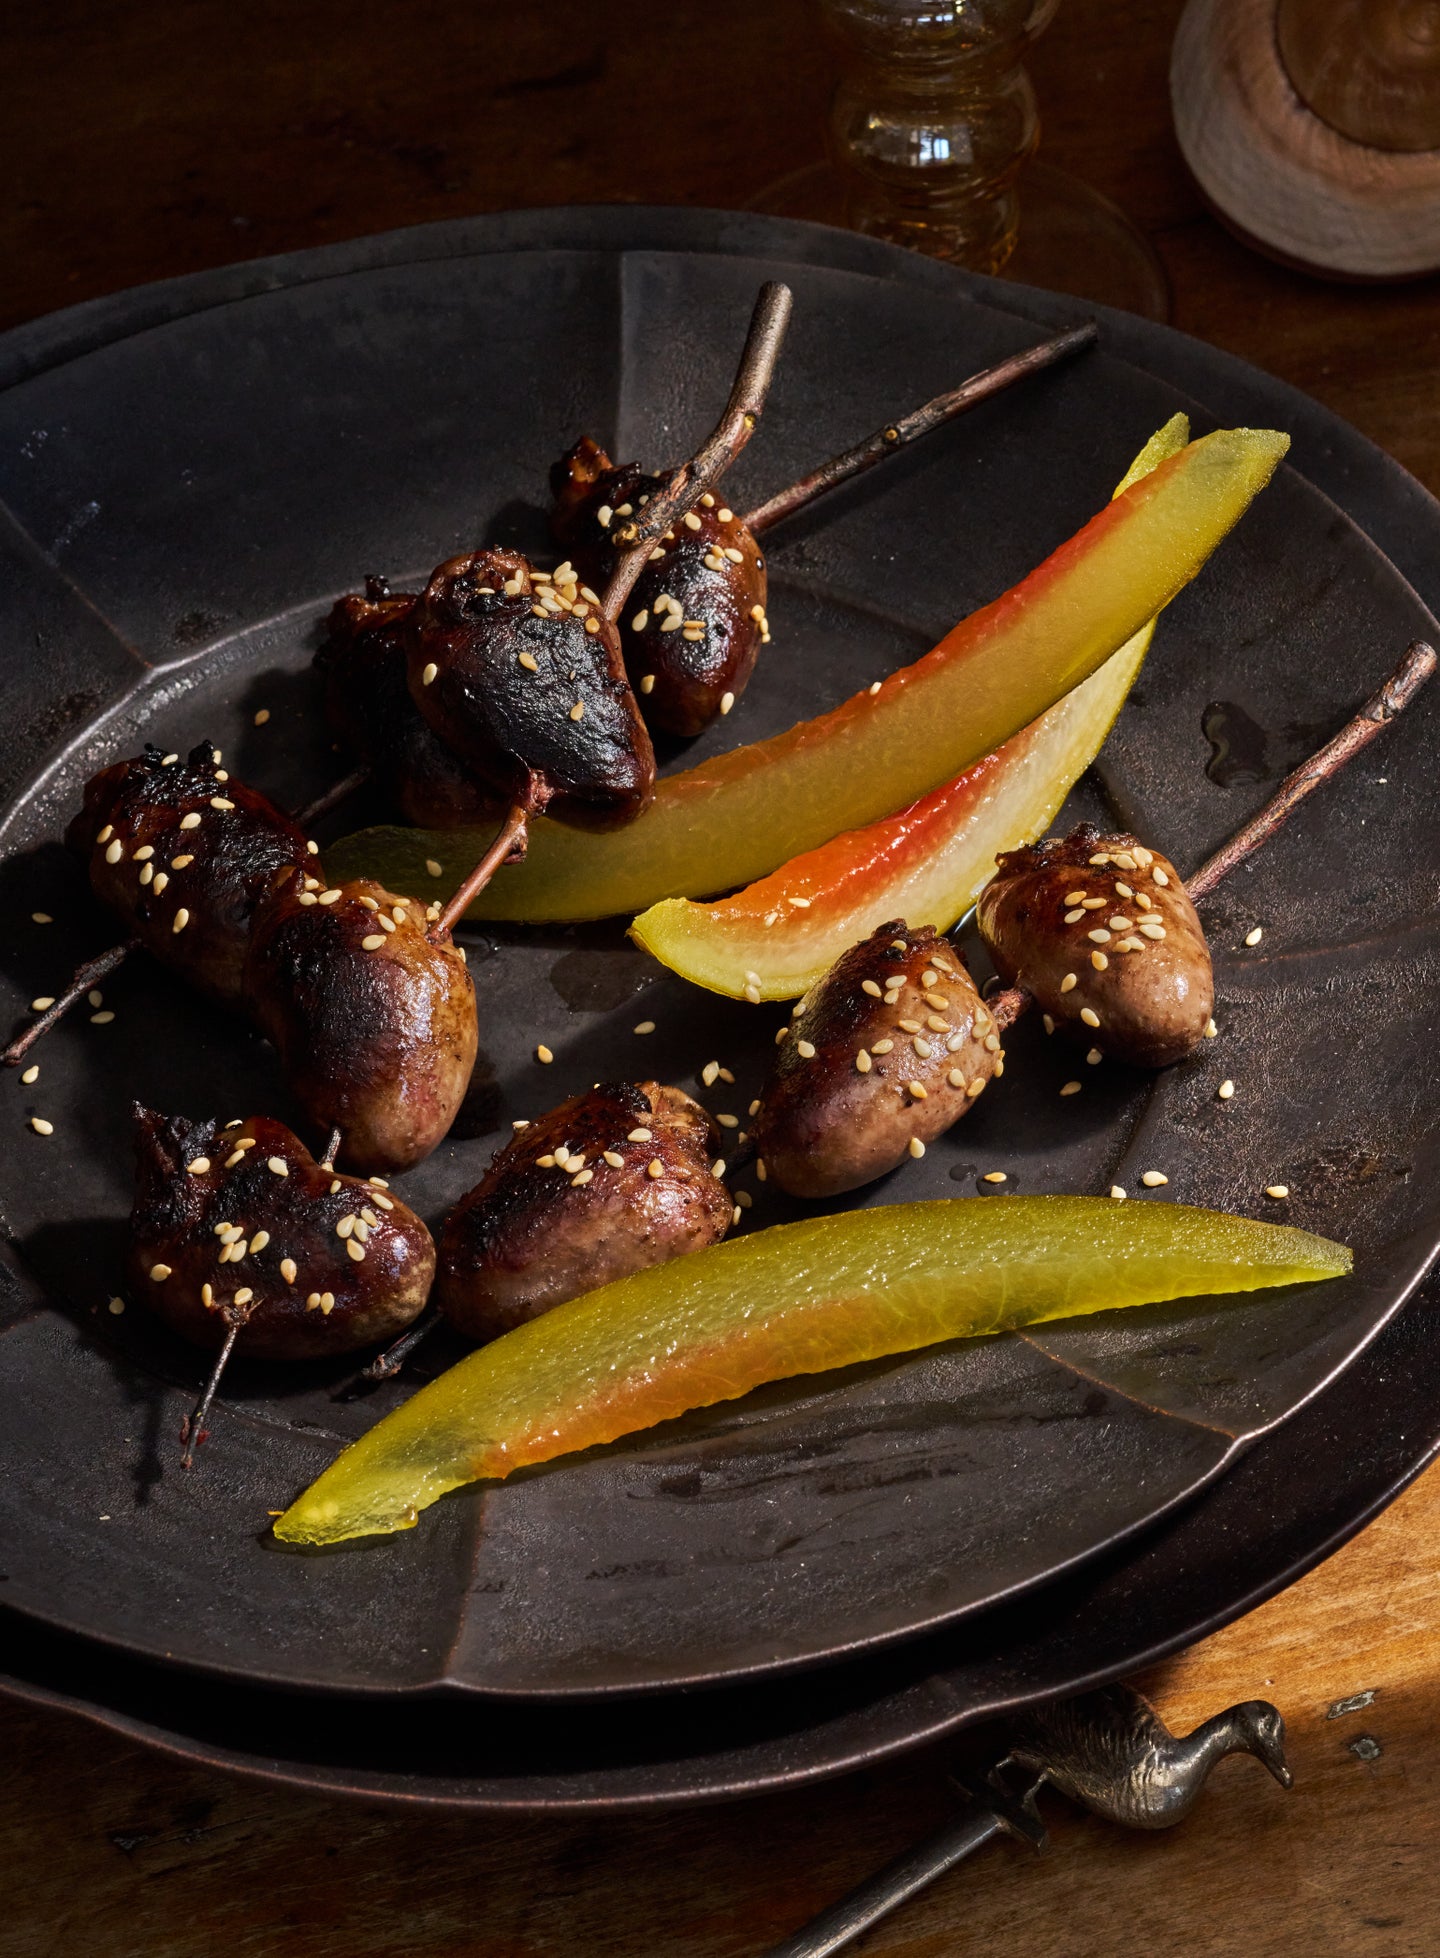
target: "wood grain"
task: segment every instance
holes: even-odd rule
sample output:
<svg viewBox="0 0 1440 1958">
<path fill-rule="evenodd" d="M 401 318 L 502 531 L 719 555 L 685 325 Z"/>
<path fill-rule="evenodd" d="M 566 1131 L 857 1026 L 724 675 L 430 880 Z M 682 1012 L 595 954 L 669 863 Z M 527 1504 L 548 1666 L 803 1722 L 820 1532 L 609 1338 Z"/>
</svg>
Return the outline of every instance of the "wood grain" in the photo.
<svg viewBox="0 0 1440 1958">
<path fill-rule="evenodd" d="M 805 8 L 739 0 L 724 9 L 640 6 L 607 38 L 605 9 L 566 0 L 531 9 L 455 0 L 351 1 L 53 0 L 0 12 L 0 63 L 15 78 L 0 125 L 2 326 L 123 286 L 230 261 L 479 210 L 590 199 L 737 205 L 817 155 L 829 84 L 828 57 Z M 943 1758 L 932 1754 L 790 1798 L 614 1824 L 415 1819 L 269 1790 L 131 1748 L 71 1717 L 0 1707 L 3 1958 L 191 1958 L 213 1948 L 247 1958 L 735 1958 L 764 1949 L 947 1813 Z M 1253 1762 L 1226 1763 L 1191 1818 L 1171 1835 L 1139 1839 L 1063 1813 L 1043 1863 L 999 1847 L 882 1927 L 863 1950 L 915 1958 L 1004 1949 L 1035 1958 L 1111 1958 L 1137 1948 L 1228 1958 L 1299 1951 L 1320 1958 L 1421 1958 L 1440 1949 L 1440 1470 L 1294 1590 L 1143 1682 L 1178 1726 L 1262 1691 L 1289 1719 L 1298 1784 L 1286 1797 Z M 1393 289 L 1329 288 L 1248 253 L 1207 215 L 1182 167 L 1169 125 L 1166 69 L 1180 0 L 1068 0 L 1033 59 L 1047 159 L 1081 174 L 1128 209 L 1156 241 L 1175 287 L 1177 324 L 1295 383 L 1350 419 L 1440 492 L 1439 280 Z M 1364 1690 L 1377 1696 L 1359 1713 L 1328 1719 L 1330 1705 Z"/>
</svg>

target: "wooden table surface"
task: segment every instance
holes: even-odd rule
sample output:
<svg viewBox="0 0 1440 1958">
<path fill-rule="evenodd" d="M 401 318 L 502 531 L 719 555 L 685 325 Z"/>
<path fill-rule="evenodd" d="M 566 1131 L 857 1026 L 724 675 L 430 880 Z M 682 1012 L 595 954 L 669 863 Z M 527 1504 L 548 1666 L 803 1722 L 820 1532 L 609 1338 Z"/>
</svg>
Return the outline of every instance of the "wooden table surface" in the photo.
<svg viewBox="0 0 1440 1958">
<path fill-rule="evenodd" d="M 613 10 L 572 0 L 525 8 L 452 0 L 311 0 L 299 7 L 276 0 L 53 0 L 0 18 L 0 62 L 12 82 L 1 132 L 1 328 L 120 287 L 231 261 L 475 211 L 570 201 L 622 200 L 741 206 L 816 155 L 832 75 L 828 54 L 799 0 Z M 1 1954 L 184 1958 L 221 1946 L 240 1958 L 603 1958 L 604 1953 L 743 1958 L 794 1927 L 947 1813 L 942 1760 L 932 1754 L 805 1793 L 716 1810 L 609 1824 L 415 1819 L 272 1790 L 139 1752 L 68 1717 L 0 1706 L 7 1772 L 0 1776 Z M 892 1919 L 862 1949 L 913 1958 L 1001 1948 L 1039 1958 L 1108 1958 L 1131 1949 L 1412 1958 L 1440 1947 L 1440 1482 L 1435 1469 L 1342 1553 L 1278 1599 L 1140 1682 L 1180 1727 L 1233 1700 L 1264 1692 L 1287 1716 L 1298 1780 L 1287 1797 L 1250 1761 L 1227 1763 L 1190 1819 L 1170 1835 L 1141 1839 L 1059 1812 L 1053 1854 L 1040 1863 L 998 1847 Z M 1170 135 L 1165 71 L 1180 0 L 1067 0 L 1031 63 L 1045 121 L 1045 155 L 1115 197 L 1155 240 L 1175 287 L 1175 323 L 1302 387 L 1347 417 L 1440 493 L 1440 282 L 1384 290 L 1325 286 L 1244 251 L 1201 209 Z M 1335 1703 L 1366 1691 L 1376 1696 L 1359 1712 L 1330 1716 Z"/>
</svg>

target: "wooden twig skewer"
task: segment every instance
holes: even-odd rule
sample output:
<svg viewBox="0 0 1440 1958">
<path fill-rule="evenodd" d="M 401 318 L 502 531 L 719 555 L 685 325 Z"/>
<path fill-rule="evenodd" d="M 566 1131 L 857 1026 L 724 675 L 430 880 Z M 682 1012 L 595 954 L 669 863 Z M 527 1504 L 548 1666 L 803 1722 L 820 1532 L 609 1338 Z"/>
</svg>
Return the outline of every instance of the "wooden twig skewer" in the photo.
<svg viewBox="0 0 1440 1958">
<path fill-rule="evenodd" d="M 234 1316 L 232 1307 L 228 1331 L 197 1404 L 181 1426 L 180 1438 L 185 1450 L 181 1464 L 185 1470 L 193 1469 L 195 1452 L 208 1436 L 205 1424 L 222 1376 L 233 1352 L 236 1341 L 248 1315 Z"/>
<path fill-rule="evenodd" d="M 0 1060 L 7 1066 L 17 1066 L 32 1046 L 102 979 L 118 968 L 139 943 L 133 939 L 112 947 L 78 967 L 65 991 L 0 1054 Z"/>
<path fill-rule="evenodd" d="M 364 787 L 371 780 L 371 772 L 368 767 L 361 767 L 340 778 L 319 796 L 296 812 L 292 820 L 305 829 Z"/>
<path fill-rule="evenodd" d="M 1436 671 L 1437 655 L 1428 642 L 1413 641 L 1393 673 L 1365 705 L 1330 741 L 1288 775 L 1259 811 L 1185 882 L 1192 901 L 1203 901 L 1236 866 L 1248 858 L 1282 827 L 1296 806 L 1314 790 L 1335 777 L 1407 707 Z M 1001 1033 L 1014 1024 L 1033 1003 L 1032 995 L 1020 986 L 996 993 L 986 1002 Z"/>
<path fill-rule="evenodd" d="M 675 470 L 665 488 L 610 535 L 614 542 L 631 546 L 619 562 L 603 594 L 600 609 L 609 622 L 617 619 L 649 556 L 651 548 L 724 473 L 744 449 L 759 424 L 792 309 L 792 293 L 782 282 L 767 282 L 758 295 L 738 370 L 722 418 L 697 454 Z"/>
<path fill-rule="evenodd" d="M 1088 322 L 1078 328 L 1061 333 L 977 373 L 832 458 L 743 516 L 742 522 L 757 535 L 929 433 L 1028 376 L 1056 364 L 1093 345 L 1099 335 L 1095 322 Z"/>
</svg>

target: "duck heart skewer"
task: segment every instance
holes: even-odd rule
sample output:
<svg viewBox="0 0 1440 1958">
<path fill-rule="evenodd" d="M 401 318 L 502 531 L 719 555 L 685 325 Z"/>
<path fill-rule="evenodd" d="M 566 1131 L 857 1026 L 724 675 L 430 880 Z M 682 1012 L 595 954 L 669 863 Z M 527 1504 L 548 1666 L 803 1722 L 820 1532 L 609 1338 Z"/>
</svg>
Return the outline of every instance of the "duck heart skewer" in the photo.
<svg viewBox="0 0 1440 1958">
<path fill-rule="evenodd" d="M 468 1083 L 478 1041 L 474 992 L 462 955 L 417 901 L 404 899 L 365 879 L 327 887 L 315 847 L 291 820 L 220 766 L 219 751 L 202 742 L 185 760 L 153 748 L 92 778 L 67 840 L 88 859 L 92 890 L 126 922 L 130 944 L 87 964 L 65 994 L 69 1002 L 107 960 L 112 967 L 136 943 L 215 1003 L 249 1014 L 275 1042 L 298 1099 L 320 1131 L 342 1128 L 347 1162 L 372 1171 L 407 1167 L 427 1155 L 450 1128 Z M 62 1009 L 60 1001 L 5 1050 L 4 1062 L 14 1066 Z"/>
<path fill-rule="evenodd" d="M 1003 1034 L 1034 1003 L 1041 1007 L 1048 1030 L 1082 1041 L 1092 1052 L 1150 1067 L 1167 1065 L 1194 1051 L 1211 1026 L 1214 972 L 1191 897 L 1170 860 L 1128 836 L 1106 836 L 1084 825 L 1066 840 L 1053 839 L 1004 855 L 978 902 L 976 920 L 1008 989 L 982 1001 L 957 949 L 927 926 L 908 931 L 902 919 L 885 924 L 840 959 L 794 1010 L 754 1116 L 757 1174 L 799 1197 L 825 1197 L 860 1187 L 915 1155 L 962 1117 L 1004 1065 Z M 1338 772 L 1408 705 L 1436 668 L 1433 649 L 1416 641 L 1384 686 L 1337 736 L 1286 779 L 1260 812 L 1195 875 L 1190 890 L 1203 896 L 1278 829 L 1299 801 Z"/>
<path fill-rule="evenodd" d="M 698 529 L 671 517 L 669 533 L 659 531 L 636 563 L 633 600 L 612 599 L 627 672 L 649 723 L 693 735 L 722 710 L 727 693 L 738 699 L 768 632 L 765 574 L 757 534 L 983 400 L 1093 344 L 1097 329 L 1088 324 L 1009 357 L 894 421 L 741 518 L 703 488 L 691 512 Z M 408 822 L 427 828 L 474 828 L 503 814 L 506 804 L 444 742 L 411 698 L 405 656 L 406 630 L 420 595 L 392 592 L 385 578 L 370 577 L 363 593 L 338 600 L 314 665 L 323 678 L 326 718 L 337 736 L 364 763 L 304 813 L 310 821 L 370 779 Z M 631 464 L 615 466 L 601 447 L 584 437 L 554 469 L 556 533 L 571 559 L 554 574 L 530 569 L 531 586 L 570 605 L 591 605 L 622 559 L 623 542 L 617 535 L 640 507 L 648 514 L 664 479 Z"/>
<path fill-rule="evenodd" d="M 1032 928 L 1028 945 L 1013 932 L 1017 901 L 1010 898 L 1006 868 L 984 891 L 977 908 L 977 922 L 1008 989 L 989 1001 L 1002 1032 L 1035 1002 L 1059 1028 L 1099 1028 L 1099 999 L 1107 997 L 1106 979 L 1121 1005 L 1106 1035 L 1106 1053 L 1142 1065 L 1162 1065 L 1193 1051 L 1205 1032 L 1210 1009 L 1199 1015 L 1199 1002 L 1213 982 L 1208 953 L 1192 903 L 1209 895 L 1227 874 L 1276 834 L 1302 799 L 1336 775 L 1406 708 L 1436 670 L 1436 653 L 1425 641 L 1415 641 L 1383 685 L 1336 735 L 1290 774 L 1256 814 L 1183 885 L 1169 860 L 1134 846 L 1134 838 L 1096 839 L 1085 868 L 1106 869 L 1124 883 L 1134 871 L 1149 879 L 1131 888 L 1150 900 L 1143 909 L 1112 888 L 1099 908 L 1107 913 L 1112 895 L 1126 918 L 1101 926 L 1065 921 L 1069 913 L 1093 903 L 1092 893 L 1050 915 L 1043 933 Z M 1164 974 L 1148 1000 L 1126 973 L 1116 975 L 1110 949 L 1136 934 L 1164 945 L 1172 923 L 1184 948 L 1155 962 Z M 1082 929 L 1087 957 L 1082 965 L 1072 960 L 1056 981 L 1058 931 Z M 1082 973 L 1088 969 L 1098 1003 L 1082 1004 Z M 1091 941 L 1098 930 L 1111 931 L 1111 942 Z M 1147 930 L 1145 919 L 1159 913 L 1164 922 Z M 1012 854 L 1022 878 L 1028 867 L 1017 865 L 1029 852 Z"/>
<path fill-rule="evenodd" d="M 750 679 L 761 646 L 769 643 L 766 572 L 759 534 L 980 402 L 1093 344 L 1098 331 L 1092 322 L 1005 359 L 885 426 L 742 517 L 707 492 L 677 526 L 660 534 L 638 580 L 620 632 L 626 667 L 648 723 L 679 736 L 694 736 L 733 707 Z M 601 446 L 585 436 L 552 468 L 553 532 L 583 576 L 595 585 L 607 581 L 616 562 L 616 527 L 651 500 L 664 480 L 633 463 L 616 465 Z"/>
<path fill-rule="evenodd" d="M 701 450 L 612 532 L 616 552 L 602 594 L 581 581 L 572 564 L 542 573 L 518 552 L 481 549 L 440 565 L 420 596 L 391 594 L 381 581 L 369 581 L 365 598 L 342 599 L 332 615 L 330 641 L 319 657 L 332 725 L 367 759 L 411 818 L 467 823 L 505 809 L 504 848 L 489 851 L 452 896 L 439 923 L 448 930 L 506 857 L 522 855 L 528 820 L 542 810 L 579 825 L 612 827 L 634 819 L 653 793 L 654 759 L 648 732 L 626 678 L 615 619 L 660 534 L 679 521 L 746 445 L 759 421 L 789 315 L 789 288 L 770 283 L 761 291 L 725 414 Z"/>
<path fill-rule="evenodd" d="M 599 1084 L 522 1127 L 496 1155 L 484 1177 L 450 1212 L 441 1234 L 434 1300 L 437 1314 L 469 1340 L 486 1341 L 585 1291 L 723 1239 L 737 1213 L 725 1184 L 720 1130 L 705 1109 L 682 1090 L 646 1081 Z M 430 1327 L 418 1325 L 363 1371 L 366 1379 L 389 1378 Z"/>
<path fill-rule="evenodd" d="M 423 1310 L 435 1269 L 435 1247 L 425 1224 L 378 1181 L 338 1175 L 279 1123 L 263 1116 L 225 1125 L 166 1117 L 135 1105 L 137 1173 L 127 1272 L 131 1292 L 177 1333 L 198 1346 L 220 1349 L 218 1362 L 183 1436 L 192 1451 L 200 1443 L 215 1390 L 230 1355 L 290 1361 L 334 1356 L 394 1335 Z"/>
</svg>

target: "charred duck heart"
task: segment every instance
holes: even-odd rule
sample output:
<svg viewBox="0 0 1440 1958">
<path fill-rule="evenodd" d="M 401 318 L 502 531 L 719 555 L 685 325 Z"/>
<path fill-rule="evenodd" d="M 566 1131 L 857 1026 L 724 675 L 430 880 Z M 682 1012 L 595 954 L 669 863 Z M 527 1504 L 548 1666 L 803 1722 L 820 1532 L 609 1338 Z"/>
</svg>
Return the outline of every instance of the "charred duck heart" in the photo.
<svg viewBox="0 0 1440 1958">
<path fill-rule="evenodd" d="M 286 874 L 278 882 L 256 915 L 245 974 L 246 996 L 255 1019 L 279 1051 L 292 1091 L 318 1129 L 340 1128 L 342 1160 L 369 1169 L 404 1169 L 423 1159 L 449 1131 L 467 1087 L 478 1044 L 475 993 L 464 960 L 446 932 L 430 936 L 424 907 L 364 878 L 336 887 L 304 888 L 315 880 Z"/>
<path fill-rule="evenodd" d="M 1106 835 L 1084 824 L 1063 839 L 1055 838 L 1000 856 L 996 875 L 980 896 L 977 917 L 982 936 L 1004 984 L 1024 987 L 1060 1032 L 1114 1059 L 1149 1068 L 1168 1065 L 1192 1053 L 1204 1037 L 1215 1005 L 1212 963 L 1197 913 L 1172 862 L 1126 835 Z"/>
<path fill-rule="evenodd" d="M 254 1359 L 297 1360 L 343 1353 L 395 1335 L 412 1322 L 426 1302 L 434 1273 L 435 1247 L 423 1222 L 383 1187 L 323 1168 L 290 1130 L 265 1116 L 230 1125 L 167 1118 L 136 1103 L 134 1110 L 137 1172 L 127 1276 L 136 1296 L 178 1334 L 202 1347 L 220 1348 L 232 1324 L 241 1323 L 235 1350 Z"/>
<path fill-rule="evenodd" d="M 719 715 L 729 712 L 748 684 L 761 646 L 769 640 L 765 554 L 754 536 L 720 496 L 708 495 L 659 539 L 625 607 L 619 634 L 627 671 L 649 724 L 679 736 L 696 736 Z M 636 464 L 615 466 L 605 450 L 586 436 L 551 471 L 554 533 L 582 576 L 594 589 L 603 590 L 621 556 L 611 537 L 612 529 L 664 487 L 667 478 L 645 474 Z"/>
<path fill-rule="evenodd" d="M 655 767 L 650 739 L 626 680 L 617 631 L 575 583 L 542 577 L 516 553 L 497 551 L 465 555 L 437 568 L 405 629 L 410 696 L 430 727 L 486 788 L 504 799 L 589 827 L 629 822 L 653 794 Z"/>
<path fill-rule="evenodd" d="M 842 956 L 803 1000 L 777 1052 L 755 1116 L 754 1140 L 767 1177 L 793 1196 L 821 1198 L 853 1190 L 889 1172 L 955 1123 L 1004 1066 L 1000 1037 L 958 951 L 929 925 L 910 930 L 898 919 L 885 924 Z"/>
<path fill-rule="evenodd" d="M 405 627 L 421 598 L 413 593 L 392 594 L 384 578 L 370 578 L 364 596 L 350 595 L 336 602 L 314 664 L 322 679 L 326 722 L 348 750 L 365 766 L 381 794 L 411 823 L 441 829 L 484 825 L 503 814 L 503 800 L 487 789 L 435 733 L 410 697 Z"/>
<path fill-rule="evenodd" d="M 82 809 L 68 827 L 67 843 L 86 858 L 92 890 L 157 960 L 213 1000 L 235 1009 L 243 1008 L 243 971 L 253 913 L 278 872 L 302 873 L 309 860 L 304 833 L 262 795 L 232 778 L 219 764 L 218 751 L 203 741 L 184 760 L 148 745 L 141 757 L 113 764 L 86 783 Z"/>
<path fill-rule="evenodd" d="M 712 1167 L 720 1135 L 705 1109 L 679 1089 L 647 1083 L 604 1083 L 563 1103 L 522 1130 L 495 1158 L 485 1177 L 453 1210 L 442 1231 L 436 1297 L 445 1315 L 460 1331 L 477 1340 L 488 1339 L 580 1293 L 720 1240 L 731 1224 L 731 1197 Z"/>
</svg>

